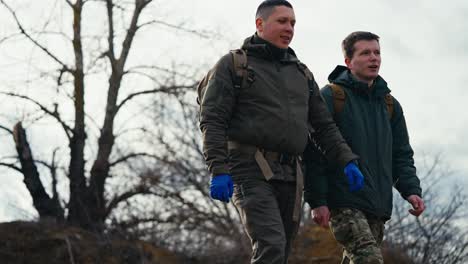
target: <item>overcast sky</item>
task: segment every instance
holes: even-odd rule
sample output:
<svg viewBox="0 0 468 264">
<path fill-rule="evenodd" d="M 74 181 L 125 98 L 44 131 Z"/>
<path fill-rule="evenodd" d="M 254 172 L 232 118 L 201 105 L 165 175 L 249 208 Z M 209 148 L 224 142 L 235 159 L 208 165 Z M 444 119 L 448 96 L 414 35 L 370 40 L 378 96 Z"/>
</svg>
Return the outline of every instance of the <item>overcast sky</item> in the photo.
<svg viewBox="0 0 468 264">
<path fill-rule="evenodd" d="M 326 85 L 328 75 L 337 64 L 345 64 L 340 45 L 343 38 L 351 32 L 361 30 L 374 32 L 381 37 L 382 65 L 380 74 L 388 83 L 393 95 L 401 102 L 406 116 L 411 142 L 418 156 L 424 153 L 442 153 L 444 159 L 458 174 L 468 176 L 468 143 L 464 140 L 468 134 L 468 90 L 464 87 L 468 80 L 466 70 L 468 66 L 468 1 L 462 0 L 441 1 L 437 0 L 416 0 L 412 1 L 394 0 L 362 0 L 358 1 L 330 0 L 306 1 L 292 0 L 297 20 L 294 40 L 291 45 L 301 60 L 309 66 L 321 86 Z M 228 48 L 236 48 L 241 44 L 243 39 L 254 32 L 254 16 L 256 8 L 261 1 L 242 0 L 244 1 L 185 1 L 181 12 L 185 14 L 195 22 L 202 21 L 206 27 L 214 27 L 223 32 L 233 40 Z M 217 54 L 225 51 L 215 50 Z"/>
<path fill-rule="evenodd" d="M 466 70 L 468 66 L 468 0 L 415 0 L 411 1 L 395 0 L 362 0 L 356 1 L 340 0 L 290 0 L 295 9 L 297 21 L 294 40 L 291 45 L 299 57 L 313 72 L 320 86 L 327 84 L 327 77 L 337 64 L 344 64 L 340 46 L 341 40 L 350 32 L 359 30 L 370 31 L 380 36 L 382 59 L 381 75 L 388 83 L 392 93 L 403 106 L 413 147 L 416 152 L 416 159 L 424 153 L 443 153 L 443 158 L 459 177 L 466 177 L 468 173 L 468 142 L 464 142 L 468 134 L 468 91 L 465 85 L 468 81 Z M 218 0 L 202 0 L 166 1 L 160 0 L 148 11 L 161 16 L 169 23 L 186 22 L 185 26 L 217 33 L 209 43 L 186 38 L 184 33 L 168 36 L 162 30 L 158 35 L 153 32 L 139 36 L 138 49 L 134 54 L 134 60 L 151 55 L 160 60 L 182 59 L 185 64 L 204 69 L 214 64 L 218 58 L 230 49 L 238 48 L 244 39 L 255 32 L 254 17 L 256 8 L 261 1 L 247 0 L 224 1 Z M 0 221 L 33 216 L 31 201 L 19 175 L 7 173 L 2 169 L 0 197 Z M 39 51 L 21 46 L 0 45 L 0 89 L 11 89 L 22 77 L 25 70 L 17 61 L 26 53 L 33 54 Z M 14 0 L 15 6 L 23 6 L 23 15 L 27 15 L 31 21 L 48 13 L 51 7 L 60 8 L 60 1 L 48 1 L 49 5 L 39 5 L 39 1 Z M 16 30 L 10 16 L 0 9 L 0 37 Z M 102 27 L 105 17 L 98 15 L 101 10 L 89 10 L 91 14 L 86 17 L 85 23 L 96 28 Z M 61 18 L 63 25 L 69 26 L 70 18 L 65 11 Z M 99 105 L 101 101 L 93 101 L 89 105 Z M 2 142 L 12 139 L 1 137 Z M 24 212 L 18 215 L 17 209 Z M 6 83 L 9 87 L 1 86 Z"/>
</svg>

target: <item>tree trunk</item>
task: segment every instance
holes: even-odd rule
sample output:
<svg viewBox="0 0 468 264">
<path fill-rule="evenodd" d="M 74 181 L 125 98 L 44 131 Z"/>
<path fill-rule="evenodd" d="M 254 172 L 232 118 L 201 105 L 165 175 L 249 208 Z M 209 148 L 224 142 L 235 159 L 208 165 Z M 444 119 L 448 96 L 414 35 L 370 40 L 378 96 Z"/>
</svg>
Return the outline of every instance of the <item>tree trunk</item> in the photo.
<svg viewBox="0 0 468 264">
<path fill-rule="evenodd" d="M 84 150 L 86 138 L 85 127 L 84 95 L 85 91 L 83 55 L 82 39 L 81 34 L 82 9 L 84 4 L 82 0 L 78 0 L 72 5 L 73 13 L 73 47 L 75 58 L 75 68 L 73 72 L 74 82 L 74 101 L 75 119 L 73 131 L 73 135 L 70 141 L 70 151 L 71 157 L 69 167 L 70 195 L 68 221 L 70 224 L 79 226 L 92 231 L 99 231 L 100 229 L 96 230 L 96 226 L 102 226 L 93 217 L 93 213 L 89 209 L 91 205 L 89 197 L 89 192 L 86 184 Z"/>
<path fill-rule="evenodd" d="M 40 179 L 38 171 L 34 161 L 30 147 L 26 137 L 26 133 L 20 122 L 14 126 L 13 135 L 18 155 L 21 165 L 25 184 L 32 197 L 34 206 L 39 213 L 40 219 L 51 218 L 61 222 L 64 220 L 64 210 L 60 205 L 58 199 L 50 198 L 46 192 Z"/>
</svg>

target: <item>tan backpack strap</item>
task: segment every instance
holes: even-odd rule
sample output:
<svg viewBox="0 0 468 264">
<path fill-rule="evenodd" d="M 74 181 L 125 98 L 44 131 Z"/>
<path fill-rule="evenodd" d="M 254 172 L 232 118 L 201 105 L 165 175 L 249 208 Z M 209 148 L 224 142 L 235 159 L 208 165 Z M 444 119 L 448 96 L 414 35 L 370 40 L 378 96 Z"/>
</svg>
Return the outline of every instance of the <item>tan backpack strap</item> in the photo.
<svg viewBox="0 0 468 264">
<path fill-rule="evenodd" d="M 345 101 L 346 96 L 344 91 L 342 87 L 341 86 L 334 83 L 330 83 L 329 86 L 331 87 L 332 91 L 333 102 L 334 110 L 334 114 L 335 116 L 343 111 L 344 107 Z"/>
<path fill-rule="evenodd" d="M 230 52 L 232 55 L 235 74 L 236 76 L 235 81 L 235 85 L 239 87 L 236 88 L 241 88 L 244 84 L 247 74 L 247 55 L 244 49 L 237 49 L 235 50 L 231 50 Z"/>
<path fill-rule="evenodd" d="M 388 116 L 389 114 L 389 119 L 392 119 L 394 110 L 394 105 L 393 96 L 390 94 L 386 94 L 384 98 L 387 108 Z"/>
<path fill-rule="evenodd" d="M 314 81 L 314 77 L 312 73 L 305 64 L 301 62 L 296 62 L 298 63 L 298 67 L 303 73 L 309 81 Z"/>
<path fill-rule="evenodd" d="M 302 205 L 302 197 L 304 185 L 304 176 L 302 170 L 301 161 L 300 157 L 296 158 L 296 192 L 295 203 L 293 213 L 293 221 L 298 222 L 300 222 L 301 217 Z"/>
<path fill-rule="evenodd" d="M 213 70 L 210 70 L 203 78 L 198 84 L 197 89 L 198 96 L 197 97 L 197 102 L 200 106 L 201 104 L 201 100 L 202 102 L 205 91 L 205 88 L 212 77 L 213 75 Z"/>
<path fill-rule="evenodd" d="M 240 142 L 229 140 L 227 144 L 229 150 L 233 149 L 237 149 L 246 153 L 255 153 L 254 156 L 255 160 L 257 163 L 262 173 L 267 181 L 271 179 L 274 175 L 274 174 L 263 152 L 257 147 L 253 145 L 245 144 L 240 143 Z"/>
</svg>

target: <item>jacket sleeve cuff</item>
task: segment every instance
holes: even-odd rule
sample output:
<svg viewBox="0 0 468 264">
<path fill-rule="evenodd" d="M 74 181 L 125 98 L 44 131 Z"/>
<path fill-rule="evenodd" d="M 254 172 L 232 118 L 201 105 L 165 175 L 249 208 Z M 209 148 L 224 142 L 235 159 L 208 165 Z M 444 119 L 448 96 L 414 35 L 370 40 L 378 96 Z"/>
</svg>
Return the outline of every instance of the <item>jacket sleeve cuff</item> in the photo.
<svg viewBox="0 0 468 264">
<path fill-rule="evenodd" d="M 352 154 L 342 159 L 341 160 L 340 164 L 338 164 L 342 167 L 341 168 L 347 167 L 346 166 L 349 162 L 356 161 L 358 162 L 359 160 L 359 156 L 358 156 L 353 153 Z"/>
<path fill-rule="evenodd" d="M 411 189 L 405 192 L 402 192 L 401 195 L 405 200 L 410 196 L 412 195 L 416 195 L 422 198 L 422 192 L 420 188 L 415 188 Z"/>
<path fill-rule="evenodd" d="M 322 206 L 328 206 L 327 201 L 325 197 L 320 198 L 316 197 L 315 198 L 312 194 L 308 194 L 307 191 L 304 195 L 304 199 L 309 205 L 312 209 L 315 208 Z"/>
<path fill-rule="evenodd" d="M 306 201 L 309 205 L 311 209 L 312 209 L 322 206 L 326 206 L 328 205 L 326 201 L 327 200 L 306 200 Z"/>
<path fill-rule="evenodd" d="M 231 174 L 229 169 L 227 165 L 228 164 L 225 164 L 220 166 L 214 167 L 213 168 L 211 172 L 211 175 L 212 177 L 223 174 Z"/>
</svg>

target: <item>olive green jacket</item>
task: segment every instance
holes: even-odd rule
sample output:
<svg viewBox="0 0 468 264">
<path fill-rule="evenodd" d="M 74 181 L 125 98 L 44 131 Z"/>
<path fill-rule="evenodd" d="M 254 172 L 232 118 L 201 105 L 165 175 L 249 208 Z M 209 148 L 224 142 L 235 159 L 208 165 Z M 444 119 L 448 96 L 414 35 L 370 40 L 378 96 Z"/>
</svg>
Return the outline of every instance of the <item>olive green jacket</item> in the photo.
<svg viewBox="0 0 468 264">
<path fill-rule="evenodd" d="M 208 168 L 212 175 L 230 174 L 228 163 L 227 141 L 231 140 L 246 144 L 254 145 L 261 149 L 295 155 L 303 154 L 308 139 L 310 130 L 314 130 L 316 138 L 328 159 L 342 167 L 351 160 L 359 158 L 351 151 L 340 134 L 320 94 L 319 89 L 315 81 L 309 81 L 299 66 L 299 62 L 293 50 L 281 50 L 255 35 L 246 39 L 242 47 L 247 53 L 249 70 L 253 73 L 253 81 L 240 88 L 233 87 L 235 75 L 232 56 L 230 53 L 222 57 L 207 75 L 207 85 L 198 88 L 198 100 L 200 104 L 200 127 L 203 138 L 203 151 Z"/>
</svg>

